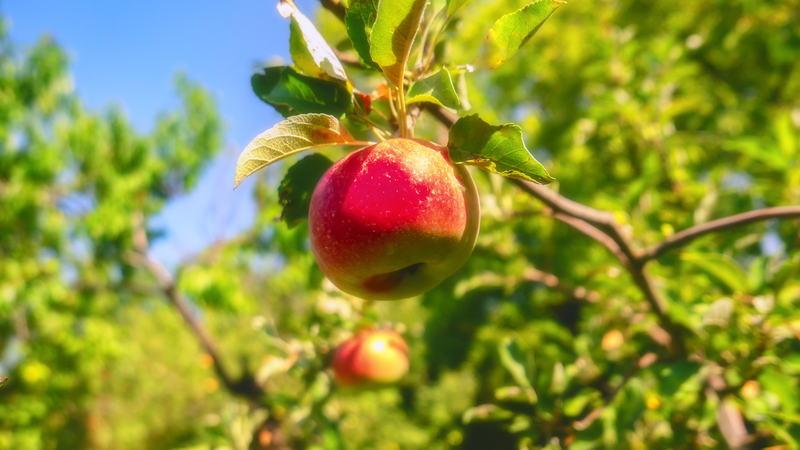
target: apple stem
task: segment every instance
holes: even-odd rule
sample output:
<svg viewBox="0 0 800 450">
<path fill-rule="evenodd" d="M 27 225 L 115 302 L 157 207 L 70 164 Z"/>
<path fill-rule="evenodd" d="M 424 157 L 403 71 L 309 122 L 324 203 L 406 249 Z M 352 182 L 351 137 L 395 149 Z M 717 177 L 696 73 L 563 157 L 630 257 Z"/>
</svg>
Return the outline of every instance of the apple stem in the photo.
<svg viewBox="0 0 800 450">
<path fill-rule="evenodd" d="M 400 126 L 400 131 L 401 137 L 406 138 L 408 137 L 408 130 L 406 116 L 405 100 L 404 87 L 402 83 L 398 88 L 398 119 Z"/>
</svg>

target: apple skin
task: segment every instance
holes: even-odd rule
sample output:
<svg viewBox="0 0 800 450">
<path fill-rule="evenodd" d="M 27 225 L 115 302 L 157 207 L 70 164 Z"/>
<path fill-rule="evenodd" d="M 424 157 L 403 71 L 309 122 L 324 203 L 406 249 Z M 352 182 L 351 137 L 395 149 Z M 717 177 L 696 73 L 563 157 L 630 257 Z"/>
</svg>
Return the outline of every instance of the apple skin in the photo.
<svg viewBox="0 0 800 450">
<path fill-rule="evenodd" d="M 436 286 L 465 263 L 474 248 L 480 226 L 480 207 L 477 189 L 466 167 L 450 163 L 447 149 L 426 141 L 413 139 L 392 139 L 350 153 L 331 167 L 317 185 L 310 202 L 309 227 L 311 249 L 322 272 L 342 291 L 366 300 L 396 300 L 420 295 Z"/>
<path fill-rule="evenodd" d="M 394 383 L 403 377 L 408 371 L 409 366 L 408 357 L 408 347 L 400 335 L 390 330 L 370 330 L 359 332 L 356 336 L 342 343 L 335 349 L 332 362 L 332 367 L 338 384 L 345 387 L 364 387 L 379 386 Z"/>
</svg>

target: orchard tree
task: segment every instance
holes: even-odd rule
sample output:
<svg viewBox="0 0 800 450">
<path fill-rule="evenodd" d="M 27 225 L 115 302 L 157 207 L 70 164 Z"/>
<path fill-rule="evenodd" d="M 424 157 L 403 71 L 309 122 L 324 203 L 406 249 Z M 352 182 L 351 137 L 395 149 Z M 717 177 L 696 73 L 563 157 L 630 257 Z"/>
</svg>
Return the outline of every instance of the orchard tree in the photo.
<svg viewBox="0 0 800 450">
<path fill-rule="evenodd" d="M 119 115 L 91 116 L 65 91 L 63 55 L 45 42 L 20 61 L 3 52 L 5 97 L 18 99 L 2 118 L 6 145 L 0 155 L 0 265 L 2 347 L 8 379 L 0 389 L 0 446 L 12 448 L 355 449 L 561 449 L 800 448 L 800 334 L 795 312 L 800 294 L 798 217 L 800 194 L 800 7 L 795 0 L 771 4 L 719 0 L 681 5 L 665 1 L 603 2 L 419 0 L 322 0 L 316 26 L 290 1 L 282 0 L 277 9 L 287 20 L 292 66 L 266 67 L 250 79 L 255 94 L 285 117 L 243 149 L 234 184 L 252 175 L 259 215 L 252 229 L 227 242 L 219 242 L 170 274 L 149 251 L 158 234 L 148 220 L 174 193 L 189 188 L 219 142 L 215 110 L 197 88 L 181 83 L 187 112 L 165 118 L 152 137 L 138 137 Z M 279 185 L 253 173 L 281 160 L 286 173 Z"/>
</svg>

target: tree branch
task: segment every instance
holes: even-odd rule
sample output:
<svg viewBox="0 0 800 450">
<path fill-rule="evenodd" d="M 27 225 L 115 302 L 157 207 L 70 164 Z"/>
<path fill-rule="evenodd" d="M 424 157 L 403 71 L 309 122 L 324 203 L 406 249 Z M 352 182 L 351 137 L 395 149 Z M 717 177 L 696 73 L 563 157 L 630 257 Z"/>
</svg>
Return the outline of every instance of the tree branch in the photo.
<svg viewBox="0 0 800 450">
<path fill-rule="evenodd" d="M 143 223 L 143 216 L 140 212 L 134 215 L 134 246 L 136 250 L 128 255 L 128 259 L 131 264 L 147 269 L 157 280 L 160 290 L 175 307 L 183 319 L 190 328 L 203 349 L 212 359 L 215 371 L 225 387 L 232 393 L 256 401 L 262 398 L 264 392 L 252 376 L 244 375 L 239 380 L 235 380 L 230 376 L 222 363 L 222 359 L 215 341 L 200 321 L 192 313 L 188 300 L 177 288 L 175 280 L 166 268 L 149 252 L 146 234 Z"/>
<path fill-rule="evenodd" d="M 800 218 L 800 206 L 788 206 L 784 207 L 775 207 L 756 210 L 716 220 L 684 230 L 647 249 L 638 255 L 638 259 L 643 262 L 655 259 L 671 249 L 682 246 L 703 235 L 726 230 L 770 219 L 783 219 Z"/>
<path fill-rule="evenodd" d="M 590 291 L 582 286 L 574 287 L 561 281 L 558 277 L 550 273 L 544 272 L 528 266 L 524 271 L 523 276 L 525 280 L 542 283 L 548 287 L 560 291 L 568 297 L 572 297 L 578 300 L 584 300 L 594 304 L 600 300 L 600 294 L 595 291 Z"/>
<path fill-rule="evenodd" d="M 604 245 L 623 265 L 631 274 L 634 281 L 643 293 L 651 308 L 658 317 L 662 326 L 671 336 L 671 350 L 684 355 L 686 350 L 683 329 L 672 321 L 668 314 L 668 305 L 656 288 L 652 279 L 644 266 L 646 261 L 637 258 L 638 251 L 631 239 L 627 237 L 610 212 L 595 209 L 565 198 L 549 188 L 530 182 L 512 179 L 511 181 L 527 193 L 538 199 L 552 209 L 554 217 L 571 226 L 582 233 Z M 454 124 L 458 117 L 440 107 L 430 104 L 425 104 L 426 110 L 448 128 Z"/>
<path fill-rule="evenodd" d="M 552 212 L 553 217 L 570 226 L 590 238 L 598 242 L 607 248 L 613 255 L 617 257 L 626 269 L 630 270 L 631 266 L 631 262 L 627 256 L 622 250 L 616 241 L 609 236 L 590 224 L 582 220 L 561 212 Z"/>
</svg>

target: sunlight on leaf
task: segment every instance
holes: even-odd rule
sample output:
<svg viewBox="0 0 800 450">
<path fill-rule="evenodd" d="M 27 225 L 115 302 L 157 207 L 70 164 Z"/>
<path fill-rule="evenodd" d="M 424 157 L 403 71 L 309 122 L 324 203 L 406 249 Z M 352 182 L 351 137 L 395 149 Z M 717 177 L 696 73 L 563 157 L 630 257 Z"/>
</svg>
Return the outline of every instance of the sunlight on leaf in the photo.
<svg viewBox="0 0 800 450">
<path fill-rule="evenodd" d="M 369 145 L 369 142 L 356 141 L 335 117 L 322 114 L 306 114 L 292 117 L 279 123 L 272 128 L 257 136 L 243 151 L 238 159 L 235 174 L 235 188 L 246 178 L 261 168 L 302 151 L 324 146 L 341 145 Z"/>
<path fill-rule="evenodd" d="M 537 397 L 529 379 L 526 367 L 518 361 L 517 353 L 519 352 L 516 344 L 511 338 L 506 338 L 500 343 L 498 348 L 501 364 L 508 370 L 512 377 L 519 386 L 525 389 L 526 394 L 532 404 L 537 402 Z"/>
<path fill-rule="evenodd" d="M 558 8 L 566 3 L 559 0 L 537 0 L 515 12 L 504 16 L 497 20 L 489 32 L 484 43 L 481 62 L 492 70 L 509 59 L 535 34 L 544 23 Z"/>
<path fill-rule="evenodd" d="M 384 0 L 379 3 L 377 15 L 371 38 L 371 47 L 370 51 L 372 58 L 382 69 L 388 80 L 396 87 L 401 87 L 410 51 L 419 28 L 427 4 L 427 0 Z"/>
<path fill-rule="evenodd" d="M 471 0 L 447 0 L 447 13 L 450 18 L 460 9 Z"/>
<path fill-rule="evenodd" d="M 345 70 L 335 53 L 308 18 L 299 11 L 293 3 L 286 1 L 281 1 L 278 6 L 279 13 L 285 18 L 291 18 L 290 31 L 290 54 L 295 65 L 306 75 L 318 77 L 329 77 L 347 82 L 348 78 Z"/>
<path fill-rule="evenodd" d="M 457 94 L 450 74 L 445 67 L 442 70 L 431 75 L 414 83 L 409 89 L 406 100 L 406 104 L 421 102 L 429 102 L 453 110 L 457 109 L 460 105 L 458 94 Z"/>
</svg>

